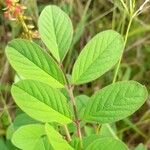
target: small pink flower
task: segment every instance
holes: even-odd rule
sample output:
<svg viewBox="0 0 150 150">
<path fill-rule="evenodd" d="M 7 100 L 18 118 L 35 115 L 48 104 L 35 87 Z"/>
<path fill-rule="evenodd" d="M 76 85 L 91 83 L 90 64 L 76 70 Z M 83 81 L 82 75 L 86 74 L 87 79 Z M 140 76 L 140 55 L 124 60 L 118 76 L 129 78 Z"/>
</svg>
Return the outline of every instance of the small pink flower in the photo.
<svg viewBox="0 0 150 150">
<path fill-rule="evenodd" d="M 12 0 L 5 0 L 5 2 L 7 6 L 7 7 L 11 7 L 13 4 Z"/>
<path fill-rule="evenodd" d="M 13 17 L 15 17 L 19 14 L 23 12 L 21 11 L 23 11 L 21 6 L 19 5 L 18 4 L 15 8 L 13 15 Z"/>
</svg>

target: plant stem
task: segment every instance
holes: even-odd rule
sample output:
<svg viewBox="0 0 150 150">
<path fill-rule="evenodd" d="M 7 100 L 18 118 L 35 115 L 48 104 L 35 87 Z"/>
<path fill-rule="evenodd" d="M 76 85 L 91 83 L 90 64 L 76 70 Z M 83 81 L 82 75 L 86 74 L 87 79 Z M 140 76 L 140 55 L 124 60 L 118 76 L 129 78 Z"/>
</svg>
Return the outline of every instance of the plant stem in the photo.
<svg viewBox="0 0 150 150">
<path fill-rule="evenodd" d="M 0 95 L 2 102 L 4 106 L 4 112 L 6 112 L 8 118 L 9 124 L 12 124 L 12 120 L 8 109 L 7 106 L 7 105 L 4 99 L 1 91 L 0 90 Z"/>
<path fill-rule="evenodd" d="M 67 87 L 67 89 L 69 96 L 70 97 L 73 108 L 75 120 L 75 122 L 77 129 L 77 134 L 79 138 L 81 143 L 80 142 L 81 145 L 81 149 L 83 147 L 82 144 L 82 136 L 80 126 L 80 121 L 78 117 L 77 110 L 77 108 L 75 100 L 73 93 L 73 87 L 72 86 L 68 84 Z"/>
<path fill-rule="evenodd" d="M 83 31 L 85 27 L 85 23 L 89 7 L 92 1 L 93 0 L 88 0 L 85 7 L 81 18 L 78 24 L 77 23 L 77 27 L 76 27 L 72 43 L 70 49 L 70 50 L 67 57 L 65 65 L 65 70 L 67 69 L 69 73 L 71 69 L 71 68 L 69 67 L 73 65 L 70 65 L 70 61 L 72 63 L 71 59 L 72 61 L 72 55 L 73 57 L 72 53 L 73 55 L 74 45 L 79 41 L 80 37 L 79 35 L 82 34 L 78 32 L 82 32 L 82 29 Z"/>
<path fill-rule="evenodd" d="M 73 92 L 73 88 L 74 88 L 69 82 L 64 70 L 64 68 L 62 64 L 59 64 L 64 74 L 65 79 L 67 84 L 66 85 L 66 89 L 68 93 L 72 104 L 74 115 L 74 121 L 76 125 L 77 129 L 77 134 L 80 140 L 80 144 L 82 150 L 83 148 L 82 139 L 82 135 L 80 127 L 80 121 L 78 117 L 77 111 L 77 107 Z"/>
<path fill-rule="evenodd" d="M 64 129 L 67 137 L 67 140 L 70 142 L 72 140 L 70 134 L 66 125 L 64 125 Z"/>
<path fill-rule="evenodd" d="M 32 35 L 26 24 L 22 15 L 18 15 L 17 18 L 18 20 L 21 24 L 23 28 L 24 32 L 25 33 L 27 37 L 26 38 L 30 40 L 32 40 Z"/>
<path fill-rule="evenodd" d="M 150 2 L 150 0 L 145 0 L 144 2 L 136 12 L 134 13 L 133 18 L 141 13 L 143 9 L 148 2 Z"/>
<path fill-rule="evenodd" d="M 113 31 L 115 29 L 116 21 L 115 23 L 116 15 L 116 8 L 114 7 L 112 19 L 112 27 Z"/>
<path fill-rule="evenodd" d="M 125 9 L 128 14 L 129 12 L 129 11 L 126 4 L 125 4 L 123 0 L 120 0 L 120 1 Z"/>
<path fill-rule="evenodd" d="M 125 49 L 127 43 L 129 31 L 133 20 L 133 16 L 131 16 L 128 24 L 127 30 L 125 35 L 124 48 L 123 49 Z M 123 50 L 121 56 L 117 65 L 117 66 L 113 80 L 112 84 L 113 83 L 117 82 L 116 81 L 119 70 L 121 62 L 123 55 L 124 50 Z"/>
</svg>

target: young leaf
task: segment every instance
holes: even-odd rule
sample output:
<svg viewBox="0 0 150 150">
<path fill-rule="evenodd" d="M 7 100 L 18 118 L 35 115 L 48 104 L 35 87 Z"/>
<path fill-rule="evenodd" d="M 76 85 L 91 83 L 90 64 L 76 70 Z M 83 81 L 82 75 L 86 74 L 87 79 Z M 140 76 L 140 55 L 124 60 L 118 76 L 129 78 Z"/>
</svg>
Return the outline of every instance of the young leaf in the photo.
<svg viewBox="0 0 150 150">
<path fill-rule="evenodd" d="M 45 124 L 45 130 L 50 143 L 55 150 L 63 150 L 61 149 L 68 150 L 73 150 L 73 149 L 62 137 L 53 127 L 48 124 Z"/>
<path fill-rule="evenodd" d="M 121 141 L 113 138 L 109 138 L 110 137 L 106 138 L 101 138 L 97 140 L 93 140 L 95 141 L 91 143 L 85 150 L 128 150 L 127 146 Z"/>
<path fill-rule="evenodd" d="M 13 68 L 16 70 L 18 74 L 28 79 L 32 79 L 36 80 L 49 84 L 54 87 L 59 88 L 60 88 L 64 87 L 65 81 L 63 73 L 61 70 L 50 56 L 45 52 L 35 43 L 27 40 L 19 39 L 15 39 L 10 42 L 6 48 L 6 54 L 9 61 Z"/>
<path fill-rule="evenodd" d="M 34 150 L 36 145 L 38 144 L 40 147 L 39 142 L 40 144 L 42 139 L 41 137 L 45 135 L 45 133 L 44 126 L 39 124 L 29 124 L 31 125 L 26 125 L 19 128 L 13 135 L 12 139 L 12 143 L 17 147 L 24 150 Z"/>
<path fill-rule="evenodd" d="M 146 99 L 148 94 L 146 88 L 137 82 L 133 81 L 124 81 L 122 82 L 118 82 L 110 85 L 104 88 L 99 91 L 94 95 L 90 98 L 89 102 L 85 110 L 84 118 L 86 121 L 102 123 L 109 123 L 117 121 L 122 119 L 130 115 L 140 108 L 144 103 Z"/>
<path fill-rule="evenodd" d="M 96 35 L 84 48 L 80 54 L 73 68 L 72 76 L 74 85 L 75 84 L 81 84 L 89 82 L 96 79 L 102 75 L 110 69 L 116 64 L 120 57 L 123 49 L 124 42 L 122 36 L 118 33 L 114 31 L 110 30 L 106 30 L 108 31 L 104 31 Z"/>
<path fill-rule="evenodd" d="M 41 14 L 39 18 L 39 23 L 38 21 L 39 26 L 39 30 L 41 37 L 42 40 L 48 48 L 52 54 L 59 62 L 63 60 L 71 44 L 72 39 L 73 29 L 71 21 L 65 12 L 64 12 L 58 7 L 54 5 L 50 5 L 50 6 L 45 7 Z"/>
<path fill-rule="evenodd" d="M 61 124 L 65 124 L 70 123 L 72 122 L 70 113 L 66 98 L 59 90 L 53 88 L 46 84 L 31 80 L 22 80 L 15 84 L 13 84 L 11 92 L 12 92 L 12 95 L 17 105 L 25 112 L 30 116 L 33 118 L 43 122 L 56 122 Z"/>
</svg>

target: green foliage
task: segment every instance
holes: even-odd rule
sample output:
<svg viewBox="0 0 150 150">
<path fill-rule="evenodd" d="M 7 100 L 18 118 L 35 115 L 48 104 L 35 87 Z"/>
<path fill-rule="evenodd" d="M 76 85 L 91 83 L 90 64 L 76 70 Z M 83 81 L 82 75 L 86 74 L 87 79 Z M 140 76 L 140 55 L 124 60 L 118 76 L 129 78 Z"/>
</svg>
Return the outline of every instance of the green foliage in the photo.
<svg viewBox="0 0 150 150">
<path fill-rule="evenodd" d="M 92 38 L 84 48 L 80 54 L 73 68 L 72 79 L 73 77 L 73 83 L 78 85 L 79 84 L 87 83 L 96 79 L 102 75 L 110 69 L 116 64 L 120 57 L 123 50 L 124 43 L 123 40 L 122 36 L 116 32 L 111 30 L 107 30 L 97 34 L 94 38 Z"/>
<path fill-rule="evenodd" d="M 54 87 L 58 88 L 62 88 L 64 86 L 65 82 L 65 80 L 62 72 L 58 66 L 51 57 L 50 55 L 49 55 L 45 52 L 36 44 L 27 40 L 20 39 L 16 39 L 12 41 L 11 41 L 6 48 L 6 54 L 9 61 L 12 66 L 17 72 L 20 75 L 28 79 L 38 80 L 39 81 L 49 84 Z"/>
<path fill-rule="evenodd" d="M 85 120 L 93 122 L 97 122 L 101 124 L 104 123 L 109 123 L 117 121 L 126 117 L 132 114 L 141 107 L 144 103 L 148 95 L 146 88 L 140 84 L 134 81 L 124 81 L 120 82 L 117 82 L 106 87 L 102 89 L 92 96 L 87 105 L 85 112 Z"/>
<path fill-rule="evenodd" d="M 7 130 L 7 139 L 11 139 L 14 132 L 19 128 L 24 125 L 33 124 L 38 123 L 36 124 L 41 123 L 39 121 L 35 120 L 27 115 L 28 114 L 22 113 L 20 114 L 18 114 L 15 118 L 13 122 L 14 123 L 10 125 Z"/>
<path fill-rule="evenodd" d="M 41 123 L 39 121 L 35 120 L 30 117 L 25 113 L 20 113 L 22 114 L 18 114 L 14 120 L 13 123 L 13 127 L 15 130 L 24 125 L 30 124 Z"/>
<path fill-rule="evenodd" d="M 141 143 L 134 149 L 137 150 L 147 150 L 145 146 Z"/>
<path fill-rule="evenodd" d="M 62 11 L 59 7 L 52 5 L 51 6 L 47 6 L 42 12 L 39 18 L 39 30 L 41 37 L 41 38 L 52 54 L 59 62 L 63 61 L 64 58 L 66 54 L 69 49 L 70 45 L 72 41 L 73 29 L 72 24 L 70 19 L 65 12 Z"/>
<path fill-rule="evenodd" d="M 6 48 L 6 54 L 9 61 L 12 66 L 20 76 L 24 79 L 12 85 L 11 92 L 15 102 L 21 109 L 23 111 L 30 116 L 15 118 L 19 120 L 14 122 L 14 129 L 12 139 L 12 143 L 17 147 L 24 150 L 71 150 L 75 149 L 96 150 L 102 149 L 107 150 L 128 150 L 127 146 L 118 138 L 110 124 L 104 124 L 118 121 L 132 114 L 144 104 L 148 95 L 146 88 L 136 81 L 122 81 L 111 84 L 97 91 L 93 96 L 89 97 L 85 95 L 81 95 L 74 97 L 73 90 L 74 86 L 95 80 L 108 71 L 121 59 L 125 44 L 121 35 L 115 31 L 109 30 L 99 33 L 93 38 L 87 44 L 83 49 L 73 67 L 72 76 L 68 75 L 70 79 L 67 79 L 67 74 L 63 69 L 62 62 L 70 46 L 72 39 L 72 25 L 69 18 L 61 9 L 53 5 L 49 5 L 42 12 L 39 19 L 39 30 L 42 40 L 57 61 L 57 62 L 45 51 L 38 45 L 31 41 L 21 39 L 17 39 L 10 42 Z M 97 123 L 101 125 L 101 130 L 97 132 L 100 126 L 97 127 Z M 22 118 L 26 119 L 20 124 L 20 120 Z M 96 130 L 89 130 L 94 126 Z M 89 137 L 85 137 L 85 135 L 90 135 Z M 73 128 L 75 125 L 76 129 Z M 62 133 L 62 128 L 64 129 Z"/>
<path fill-rule="evenodd" d="M 94 142 L 92 141 L 95 141 L 99 139 L 103 138 L 105 137 L 97 134 L 91 134 L 91 135 L 84 138 L 83 141 L 83 146 L 85 150 L 89 145 L 90 145 Z"/>
<path fill-rule="evenodd" d="M 48 138 L 50 143 L 54 149 L 59 150 L 63 149 L 62 148 L 66 150 L 73 150 L 73 148 L 63 139 L 62 138 L 62 137 L 57 131 L 53 129 L 53 127 L 48 124 L 46 124 L 45 127 L 46 134 Z"/>
<path fill-rule="evenodd" d="M 65 96 L 58 90 L 53 88 L 46 84 L 31 80 L 22 80 L 12 86 L 12 95 L 17 105 L 30 116 L 33 117 L 33 118 L 43 122 L 57 122 L 61 124 L 69 123 L 72 122 L 70 118 L 71 117 L 69 109 Z"/>
<path fill-rule="evenodd" d="M 80 95 L 76 97 L 75 98 L 77 106 L 77 110 L 79 118 L 82 119 L 83 117 L 86 106 L 89 100 L 89 97 L 85 95 Z"/>
<path fill-rule="evenodd" d="M 119 140 L 112 138 L 101 138 L 97 140 L 96 140 L 89 145 L 86 149 L 87 150 L 113 150 L 111 149 L 116 150 L 128 150 L 127 146 L 122 142 Z"/>
<path fill-rule="evenodd" d="M 0 148 L 3 150 L 9 150 L 7 146 L 2 138 L 0 138 Z"/>
<path fill-rule="evenodd" d="M 61 150 L 62 147 L 67 150 L 73 150 L 73 149 L 61 136 L 53 127 L 48 124 L 43 125 L 35 124 L 29 124 L 31 125 L 26 125 L 21 127 L 13 134 L 12 141 L 14 145 L 21 149 L 30 150 L 37 150 L 35 149 L 42 150 L 50 150 L 54 149 Z"/>
<path fill-rule="evenodd" d="M 117 137 L 116 134 L 116 128 L 115 124 L 102 124 L 100 129 L 100 133 L 99 134 L 103 136 L 110 137 Z"/>
<path fill-rule="evenodd" d="M 39 124 L 32 124 L 24 126 L 23 126 L 18 129 L 13 135 L 12 140 L 13 144 L 17 147 L 24 150 L 35 150 L 36 145 L 40 147 L 43 143 L 43 139 L 45 134 L 44 126 Z"/>
</svg>

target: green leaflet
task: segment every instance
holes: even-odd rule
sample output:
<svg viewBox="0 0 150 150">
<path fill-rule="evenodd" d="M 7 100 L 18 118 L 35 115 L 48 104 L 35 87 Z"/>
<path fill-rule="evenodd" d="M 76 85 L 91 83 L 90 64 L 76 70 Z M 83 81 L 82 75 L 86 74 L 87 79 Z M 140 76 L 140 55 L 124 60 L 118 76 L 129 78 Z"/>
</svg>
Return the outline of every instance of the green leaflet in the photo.
<svg viewBox="0 0 150 150">
<path fill-rule="evenodd" d="M 116 125 L 114 122 L 112 125 L 108 124 L 102 124 L 100 130 L 99 135 L 107 137 L 116 137 L 117 139 L 116 130 Z"/>
<path fill-rule="evenodd" d="M 12 95 L 17 105 L 25 112 L 30 116 L 33 118 L 43 122 L 56 122 L 61 124 L 65 124 L 70 123 L 72 122 L 70 113 L 66 98 L 59 90 L 53 88 L 46 84 L 31 80 L 22 80 L 15 84 L 13 84 L 11 92 L 12 92 Z"/>
<path fill-rule="evenodd" d="M 83 138 L 83 146 L 85 150 L 89 145 L 93 143 L 93 141 L 103 138 L 104 138 L 104 136 L 97 134 L 92 134 Z"/>
<path fill-rule="evenodd" d="M 86 121 L 102 123 L 109 123 L 117 121 L 122 119 L 130 115 L 140 108 L 144 103 L 148 95 L 146 88 L 137 82 L 133 81 L 124 81 L 122 82 L 117 82 L 113 84 L 107 86 L 99 91 L 91 97 L 87 106 L 85 110 L 84 118 Z"/>
<path fill-rule="evenodd" d="M 80 139 L 78 138 L 73 138 L 71 142 L 70 141 L 70 145 L 75 149 L 73 150 L 80 150 L 81 148 Z"/>
<path fill-rule="evenodd" d="M 102 138 L 95 140 L 93 140 L 95 141 L 91 143 L 85 150 L 128 150 L 127 146 L 121 141 L 113 138 L 109 138 L 110 137 L 106 138 Z"/>
<path fill-rule="evenodd" d="M 50 143 L 55 150 L 63 150 L 61 149 L 66 150 L 75 150 L 66 142 L 68 141 L 65 141 L 62 137 L 53 127 L 48 124 L 45 125 L 45 130 Z"/>
<path fill-rule="evenodd" d="M 32 79 L 36 80 L 49 84 L 54 87 L 59 88 L 60 88 L 64 87 L 65 81 L 63 73 L 61 70 L 51 57 L 50 55 L 49 55 L 45 52 L 35 43 L 27 40 L 19 39 L 15 39 L 10 42 L 6 48 L 6 54 L 9 61 L 12 66 L 17 72 L 20 75 L 28 79 Z"/>
<path fill-rule="evenodd" d="M 75 98 L 76 104 L 77 106 L 77 110 L 79 118 L 82 120 L 84 113 L 86 107 L 89 100 L 89 97 L 85 95 L 80 95 L 76 97 Z"/>
<path fill-rule="evenodd" d="M 24 113 L 20 113 L 22 114 L 18 114 L 13 121 L 13 122 L 7 129 L 7 136 L 6 134 L 7 138 L 7 139 L 11 139 L 12 136 L 15 131 L 20 127 L 24 125 L 31 124 L 36 124 L 40 122 L 36 120 L 35 120 L 26 114 Z"/>
<path fill-rule="evenodd" d="M 48 48 L 52 54 L 59 62 L 63 61 L 64 58 L 70 46 L 72 41 L 73 29 L 71 21 L 67 14 L 64 12 L 58 7 L 54 5 L 50 5 L 50 6 L 45 7 L 41 14 L 39 18 L 39 23 L 38 21 L 39 26 L 39 30 L 41 37 L 42 40 Z"/>
<path fill-rule="evenodd" d="M 41 137 L 39 141 L 35 146 L 34 150 L 54 150 L 50 144 L 49 145 L 49 141 L 47 137 L 46 136 L 42 136 L 44 137 Z"/>
<path fill-rule="evenodd" d="M 12 139 L 12 143 L 17 147 L 24 150 L 37 150 L 35 149 L 36 145 L 41 146 L 42 144 L 42 136 L 46 135 L 45 134 L 44 126 L 39 124 L 29 124 L 31 125 L 26 125 L 19 128 L 13 135 Z"/>
<path fill-rule="evenodd" d="M 96 79 L 102 75 L 110 69 L 116 64 L 120 57 L 123 49 L 124 43 L 122 36 L 118 33 L 112 30 L 106 30 L 108 31 L 104 31 L 98 34 L 89 41 L 80 54 L 73 68 L 72 76 L 74 85 L 75 84 L 81 84 L 89 82 Z"/>
<path fill-rule="evenodd" d="M 31 124 L 35 124 L 40 122 L 36 120 L 35 120 L 29 116 L 25 113 L 20 113 L 22 114 L 17 115 L 14 120 L 13 123 L 13 125 L 14 129 L 18 129 L 20 127 L 24 125 Z"/>
<path fill-rule="evenodd" d="M 0 148 L 3 150 L 9 150 L 3 138 L 0 138 Z"/>
</svg>

